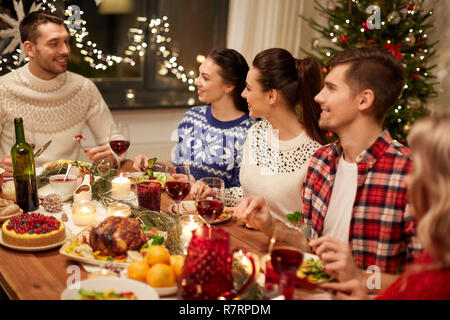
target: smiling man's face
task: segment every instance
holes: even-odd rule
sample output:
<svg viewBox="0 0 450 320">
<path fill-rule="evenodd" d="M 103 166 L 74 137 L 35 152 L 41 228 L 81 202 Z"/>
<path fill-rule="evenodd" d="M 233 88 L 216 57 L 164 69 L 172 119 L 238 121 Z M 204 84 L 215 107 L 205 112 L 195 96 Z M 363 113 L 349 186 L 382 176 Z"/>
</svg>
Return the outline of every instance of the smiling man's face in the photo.
<svg viewBox="0 0 450 320">
<path fill-rule="evenodd" d="M 349 65 L 344 64 L 333 67 L 325 79 L 325 84 L 323 88 L 315 97 L 315 101 L 321 105 L 322 110 L 319 122 L 320 129 L 332 131 L 338 134 L 340 130 L 352 123 L 357 116 L 359 112 L 357 100 L 357 96 L 347 82 L 345 78 L 345 75 L 349 67 Z"/>
<path fill-rule="evenodd" d="M 35 76 L 45 80 L 49 80 L 66 71 L 67 69 L 67 62 L 70 52 L 69 40 L 70 36 L 63 25 L 62 25 L 49 22 L 38 26 L 38 36 L 34 42 L 30 41 L 31 47 L 31 51 L 27 52 L 29 56 L 31 67 Z"/>
</svg>

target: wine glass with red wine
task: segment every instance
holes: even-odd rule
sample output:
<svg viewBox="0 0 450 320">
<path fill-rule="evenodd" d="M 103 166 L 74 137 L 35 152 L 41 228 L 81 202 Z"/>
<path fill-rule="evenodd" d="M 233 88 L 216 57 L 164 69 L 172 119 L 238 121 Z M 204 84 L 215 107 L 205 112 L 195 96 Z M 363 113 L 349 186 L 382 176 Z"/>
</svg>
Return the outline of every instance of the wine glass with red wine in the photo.
<svg viewBox="0 0 450 320">
<path fill-rule="evenodd" d="M 280 290 L 286 300 L 291 300 L 293 296 L 293 292 L 295 287 L 296 275 L 298 269 L 303 261 L 303 254 L 301 249 L 305 238 L 302 232 L 297 228 L 285 225 L 280 225 L 275 227 L 274 232 L 269 244 L 270 263 L 272 268 L 280 277 Z"/>
<path fill-rule="evenodd" d="M 128 149 L 130 145 L 129 129 L 128 124 L 120 121 L 117 125 L 112 125 L 110 131 L 109 141 L 109 145 L 115 156 L 117 160 L 118 164 L 118 172 L 120 172 L 120 166 L 122 157 Z"/>
<path fill-rule="evenodd" d="M 199 180 L 199 182 L 202 186 L 200 191 L 196 195 L 196 205 L 197 211 L 200 217 L 204 220 L 206 224 L 210 227 L 211 223 L 217 219 L 222 213 L 224 206 L 225 184 L 223 180 L 219 178 L 215 177 L 204 177 Z"/>
<path fill-rule="evenodd" d="M 174 200 L 177 206 L 177 212 L 180 212 L 179 203 L 189 194 L 191 187 L 190 180 L 191 182 L 189 164 L 176 164 L 172 162 L 168 162 L 165 170 L 166 174 L 165 189 L 166 192 L 172 200 Z"/>
</svg>

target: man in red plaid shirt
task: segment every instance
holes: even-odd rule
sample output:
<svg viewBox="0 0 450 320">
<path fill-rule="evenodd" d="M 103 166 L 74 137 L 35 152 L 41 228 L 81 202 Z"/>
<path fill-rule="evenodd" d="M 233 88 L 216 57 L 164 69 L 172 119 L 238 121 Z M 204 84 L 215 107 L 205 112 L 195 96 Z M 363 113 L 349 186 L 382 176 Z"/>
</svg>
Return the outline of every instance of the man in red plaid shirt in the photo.
<svg viewBox="0 0 450 320">
<path fill-rule="evenodd" d="M 407 196 L 404 178 L 412 169 L 409 149 L 392 139 L 387 130 L 383 130 L 383 119 L 400 95 L 404 84 L 404 68 L 394 57 L 385 51 L 368 48 L 355 48 L 338 53 L 328 62 L 324 88 L 315 98 L 322 108 L 319 124 L 321 128 L 338 134 L 339 141 L 327 145 L 316 151 L 311 160 L 303 189 L 303 215 L 305 222 L 311 226 L 311 238 L 316 239 L 309 243 L 325 264 L 327 271 L 335 275 L 342 281 L 358 276 L 367 278 L 372 274 L 366 272 L 366 268 L 375 268 L 381 272 L 381 288 L 386 287 L 396 279 L 397 275 L 422 247 L 415 236 L 416 223 L 407 210 Z M 264 199 L 260 198 L 244 199 L 238 207 L 236 215 L 245 222 L 271 235 L 277 223 L 266 211 Z"/>
</svg>

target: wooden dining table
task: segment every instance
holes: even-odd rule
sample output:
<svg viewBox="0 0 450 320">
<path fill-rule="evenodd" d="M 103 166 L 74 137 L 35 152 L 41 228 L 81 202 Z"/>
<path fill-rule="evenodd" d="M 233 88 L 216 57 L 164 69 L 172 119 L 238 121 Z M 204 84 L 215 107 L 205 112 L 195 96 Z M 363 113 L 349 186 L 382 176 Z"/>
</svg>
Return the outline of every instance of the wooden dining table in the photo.
<svg viewBox="0 0 450 320">
<path fill-rule="evenodd" d="M 52 249 L 47 251 L 37 252 L 25 252 L 13 250 L 0 245 L 0 285 L 9 299 L 20 300 L 55 300 L 60 299 L 62 292 L 66 289 L 69 277 L 73 274 L 73 269 L 68 267 L 75 265 L 80 266 L 79 263 L 59 253 L 59 248 Z M 230 248 L 242 247 L 253 253 L 260 258 L 267 253 L 268 246 L 270 239 L 267 235 L 257 230 L 247 228 L 243 223 L 233 219 L 230 219 L 214 226 L 226 230 L 230 236 Z M 302 299 L 322 299 L 326 298 L 320 290 L 313 291 L 302 289 L 296 289 L 295 294 L 295 298 Z M 164 193 L 162 193 L 161 200 L 161 211 L 166 212 L 173 201 Z M 88 279 L 88 273 L 84 268 L 80 267 L 81 276 L 81 280 Z M 167 297 L 170 299 L 177 299 L 176 295 Z"/>
</svg>

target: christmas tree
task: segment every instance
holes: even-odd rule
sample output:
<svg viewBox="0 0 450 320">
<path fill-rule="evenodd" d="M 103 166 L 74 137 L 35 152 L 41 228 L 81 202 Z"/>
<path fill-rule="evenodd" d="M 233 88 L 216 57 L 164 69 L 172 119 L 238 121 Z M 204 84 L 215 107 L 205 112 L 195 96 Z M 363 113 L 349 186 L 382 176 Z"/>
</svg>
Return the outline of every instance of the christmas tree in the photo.
<svg viewBox="0 0 450 320">
<path fill-rule="evenodd" d="M 437 83 L 431 71 L 436 66 L 428 66 L 430 59 L 436 52 L 435 48 L 436 42 L 430 43 L 428 33 L 433 26 L 429 21 L 429 17 L 433 14 L 432 10 L 423 10 L 423 0 L 328 0 L 324 6 L 324 1 L 315 0 L 315 7 L 327 20 L 327 24 L 321 24 L 310 18 L 302 17 L 312 28 L 320 33 L 324 39 L 314 39 L 312 44 L 313 52 L 306 52 L 316 57 L 323 66 L 334 53 L 353 47 L 374 47 L 389 51 L 402 63 L 406 71 L 406 85 L 400 98 L 387 114 L 384 125 L 388 128 L 393 138 L 405 144 L 407 134 L 415 120 L 426 115 L 427 111 L 425 106 L 427 99 L 437 95 L 434 87 Z"/>
</svg>

